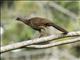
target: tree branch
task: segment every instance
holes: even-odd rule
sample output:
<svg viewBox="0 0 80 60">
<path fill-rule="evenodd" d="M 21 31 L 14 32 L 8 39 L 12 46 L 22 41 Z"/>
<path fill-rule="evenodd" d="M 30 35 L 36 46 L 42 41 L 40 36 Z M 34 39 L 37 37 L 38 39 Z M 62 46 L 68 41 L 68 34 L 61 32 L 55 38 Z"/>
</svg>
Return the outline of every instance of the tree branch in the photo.
<svg viewBox="0 0 80 60">
<path fill-rule="evenodd" d="M 68 37 L 72 37 L 79 36 L 80 38 L 80 31 L 76 32 L 70 32 L 66 35 L 60 34 L 51 35 L 46 37 L 38 38 L 31 40 L 29 40 L 25 41 L 12 44 L 6 46 L 2 46 L 0 52 L 1 53 L 2 53 L 13 50 L 23 48 L 26 46 L 32 45 L 36 43 L 39 43 L 49 41 L 63 38 Z M 80 40 L 79 39 L 79 41 L 80 41 Z"/>
<path fill-rule="evenodd" d="M 26 47 L 32 48 L 36 48 L 41 49 L 41 48 L 45 49 L 43 48 L 48 48 L 61 45 L 68 44 L 80 41 L 80 37 L 74 39 L 72 39 L 61 41 L 57 42 L 59 41 L 51 43 L 44 45 L 32 45 Z"/>
</svg>

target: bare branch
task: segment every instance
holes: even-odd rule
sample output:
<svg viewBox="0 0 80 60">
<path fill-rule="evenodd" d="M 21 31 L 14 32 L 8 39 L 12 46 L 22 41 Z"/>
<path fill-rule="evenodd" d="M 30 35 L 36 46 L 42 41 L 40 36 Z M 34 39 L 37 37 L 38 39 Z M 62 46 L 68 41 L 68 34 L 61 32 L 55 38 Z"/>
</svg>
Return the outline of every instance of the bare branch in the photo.
<svg viewBox="0 0 80 60">
<path fill-rule="evenodd" d="M 48 48 L 61 45 L 68 44 L 80 41 L 80 37 L 74 39 L 72 39 L 61 41 L 57 42 L 59 41 L 51 43 L 44 45 L 32 45 L 26 47 L 32 48 L 36 48 L 41 49 L 41 48 L 45 49 L 43 48 Z"/>
<path fill-rule="evenodd" d="M 39 43 L 53 40 L 58 39 L 64 38 L 67 37 L 72 37 L 79 36 L 80 38 L 80 31 L 76 32 L 70 32 L 66 35 L 60 34 L 51 35 L 46 37 L 38 38 L 31 40 L 29 40 L 25 41 L 12 44 L 5 46 L 1 47 L 0 53 L 2 53 L 13 50 L 23 48 L 26 46 L 32 45 L 36 43 Z"/>
</svg>

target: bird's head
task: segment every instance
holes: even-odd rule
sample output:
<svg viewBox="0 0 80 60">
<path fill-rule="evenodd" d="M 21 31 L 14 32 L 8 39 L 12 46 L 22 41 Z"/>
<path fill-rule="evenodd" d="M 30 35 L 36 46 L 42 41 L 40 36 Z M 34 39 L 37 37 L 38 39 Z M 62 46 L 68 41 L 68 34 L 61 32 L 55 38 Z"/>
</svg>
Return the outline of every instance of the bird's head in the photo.
<svg viewBox="0 0 80 60">
<path fill-rule="evenodd" d="M 23 17 L 17 17 L 16 20 L 18 21 L 22 21 L 23 23 L 26 19 Z"/>
<path fill-rule="evenodd" d="M 21 21 L 24 19 L 21 17 L 17 17 L 16 20 Z"/>
<path fill-rule="evenodd" d="M 29 24 L 28 21 L 28 19 L 23 17 L 17 17 L 16 20 L 18 21 L 22 21 L 24 23 Z"/>
</svg>

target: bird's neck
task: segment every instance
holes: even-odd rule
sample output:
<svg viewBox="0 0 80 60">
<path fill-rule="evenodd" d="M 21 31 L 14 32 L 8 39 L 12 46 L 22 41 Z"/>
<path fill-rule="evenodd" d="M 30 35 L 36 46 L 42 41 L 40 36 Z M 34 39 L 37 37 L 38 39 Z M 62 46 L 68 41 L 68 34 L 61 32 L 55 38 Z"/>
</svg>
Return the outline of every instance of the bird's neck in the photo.
<svg viewBox="0 0 80 60">
<path fill-rule="evenodd" d="M 22 21 L 24 23 L 28 25 L 29 25 L 30 21 L 26 19 Z"/>
</svg>

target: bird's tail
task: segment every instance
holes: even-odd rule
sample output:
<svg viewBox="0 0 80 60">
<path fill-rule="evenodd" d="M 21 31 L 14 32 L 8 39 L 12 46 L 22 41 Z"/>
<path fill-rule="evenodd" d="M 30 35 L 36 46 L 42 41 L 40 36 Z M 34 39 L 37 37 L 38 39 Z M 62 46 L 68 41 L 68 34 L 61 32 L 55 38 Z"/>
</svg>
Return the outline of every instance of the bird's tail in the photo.
<svg viewBox="0 0 80 60">
<path fill-rule="evenodd" d="M 53 23 L 47 25 L 52 26 L 58 30 L 62 32 L 64 33 L 62 34 L 67 34 L 69 32 L 67 31 L 61 27 Z"/>
</svg>

